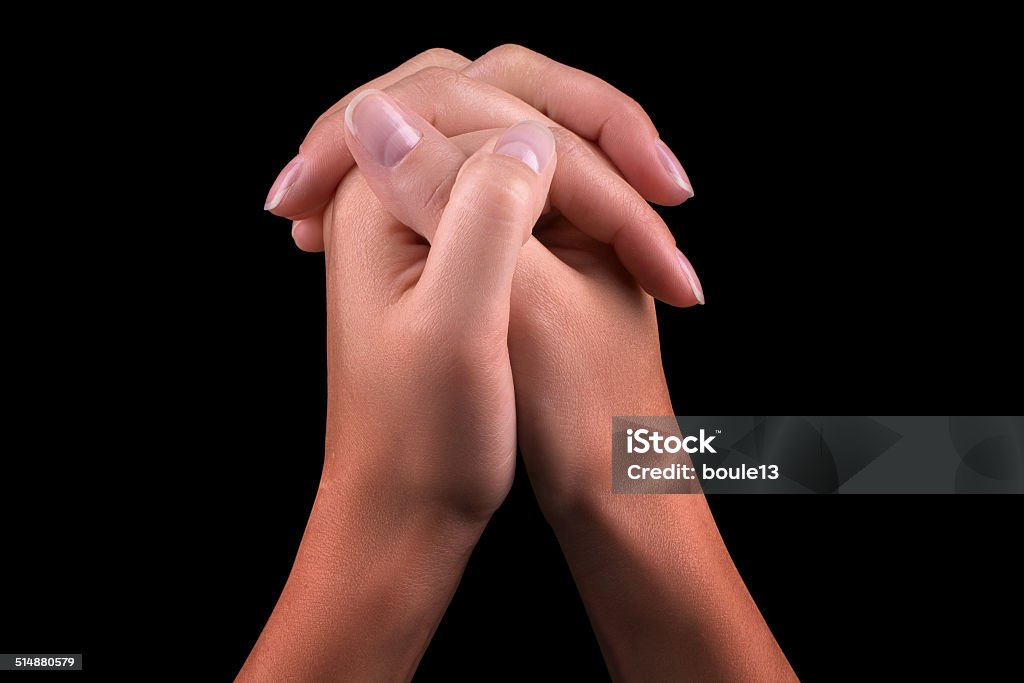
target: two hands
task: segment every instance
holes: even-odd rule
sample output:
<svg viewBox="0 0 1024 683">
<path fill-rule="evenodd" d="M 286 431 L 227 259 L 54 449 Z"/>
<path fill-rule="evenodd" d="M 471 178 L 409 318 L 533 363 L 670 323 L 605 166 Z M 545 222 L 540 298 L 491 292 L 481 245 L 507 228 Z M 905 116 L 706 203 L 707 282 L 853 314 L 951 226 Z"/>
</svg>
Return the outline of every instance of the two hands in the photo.
<svg viewBox="0 0 1024 683">
<path fill-rule="evenodd" d="M 325 464 L 321 485 L 291 576 L 272 616 L 240 675 L 241 680 L 311 679 L 368 680 L 410 678 L 447 604 L 474 544 L 511 485 L 517 440 L 539 501 L 567 556 L 611 672 L 617 680 L 789 679 L 793 675 L 728 556 L 702 496 L 611 495 L 611 416 L 673 414 L 661 365 L 653 295 L 677 306 L 704 302 L 698 279 L 666 227 L 644 199 L 672 205 L 693 196 L 689 181 L 641 108 L 603 81 L 510 45 L 472 62 L 449 51 L 430 50 L 340 101 L 315 124 L 296 158 L 282 172 L 268 196 L 268 209 L 294 219 L 293 238 L 303 249 L 327 251 L 329 400 Z"/>
</svg>

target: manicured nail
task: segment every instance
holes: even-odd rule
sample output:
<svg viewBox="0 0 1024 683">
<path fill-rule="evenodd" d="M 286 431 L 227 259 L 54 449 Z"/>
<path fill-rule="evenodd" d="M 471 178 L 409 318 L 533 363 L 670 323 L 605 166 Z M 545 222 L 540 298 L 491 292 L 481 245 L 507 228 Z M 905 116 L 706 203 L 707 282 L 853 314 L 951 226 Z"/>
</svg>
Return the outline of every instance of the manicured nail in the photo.
<svg viewBox="0 0 1024 683">
<path fill-rule="evenodd" d="M 552 133 L 547 127 L 539 123 L 531 121 L 526 121 L 515 125 L 506 131 L 495 144 L 494 152 L 520 160 L 528 166 L 535 172 L 539 174 L 545 170 L 554 155 L 555 143 Z"/>
<path fill-rule="evenodd" d="M 269 192 L 265 203 L 264 210 L 270 211 L 277 207 L 290 189 L 294 186 L 299 179 L 304 165 L 304 160 L 300 154 L 295 156 L 282 170 L 273 184 Z"/>
<path fill-rule="evenodd" d="M 694 191 L 686 173 L 678 159 L 663 141 L 657 139 L 655 144 L 658 156 L 660 161 L 674 182 L 688 195 L 687 199 L 694 195 Z"/>
<path fill-rule="evenodd" d="M 376 162 L 386 167 L 395 166 L 422 140 L 422 133 L 405 114 L 387 95 L 380 91 L 371 89 L 362 92 L 348 105 L 345 115 L 346 125 L 359 143 L 366 149 Z"/>
<path fill-rule="evenodd" d="M 695 297 L 699 304 L 704 305 L 705 300 L 701 285 L 696 273 L 690 262 L 681 251 L 677 248 L 677 259 L 681 269 L 688 282 Z"/>
</svg>

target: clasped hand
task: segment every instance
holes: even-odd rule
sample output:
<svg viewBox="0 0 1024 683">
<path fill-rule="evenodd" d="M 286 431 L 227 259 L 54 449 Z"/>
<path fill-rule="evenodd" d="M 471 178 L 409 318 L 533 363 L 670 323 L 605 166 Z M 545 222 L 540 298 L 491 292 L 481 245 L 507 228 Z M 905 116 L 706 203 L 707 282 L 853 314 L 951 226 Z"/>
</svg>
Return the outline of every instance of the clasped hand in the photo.
<svg viewBox="0 0 1024 683">
<path fill-rule="evenodd" d="M 289 582 L 240 679 L 385 680 L 411 678 L 480 533 L 512 484 L 517 442 L 539 500 L 566 553 L 613 675 L 622 679 L 677 680 L 703 673 L 719 678 L 788 678 L 792 673 L 739 579 L 701 496 L 615 496 L 611 494 L 611 416 L 673 414 L 661 362 L 653 296 L 680 307 L 704 302 L 701 282 L 648 200 L 677 205 L 694 194 L 685 172 L 639 105 L 601 80 L 516 46 L 503 46 L 472 62 L 450 51 L 430 50 L 345 97 L 321 117 L 268 193 L 267 210 L 293 219 L 293 236 L 300 249 L 325 252 L 327 277 L 328 393 L 326 455 L 321 487 Z M 678 579 L 696 566 L 712 566 L 718 575 L 699 584 L 713 589 L 722 611 L 701 609 L 697 592 Z M 707 628 L 742 637 L 722 653 L 679 638 Z M 617 575 L 641 571 L 648 589 L 630 597 L 613 590 Z"/>
</svg>

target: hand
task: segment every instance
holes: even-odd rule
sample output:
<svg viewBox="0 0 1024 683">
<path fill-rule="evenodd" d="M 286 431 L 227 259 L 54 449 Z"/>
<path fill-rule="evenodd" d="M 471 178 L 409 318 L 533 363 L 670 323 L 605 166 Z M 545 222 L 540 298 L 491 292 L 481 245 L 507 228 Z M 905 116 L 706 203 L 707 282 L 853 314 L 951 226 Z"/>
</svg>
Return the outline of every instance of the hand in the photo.
<svg viewBox="0 0 1024 683">
<path fill-rule="evenodd" d="M 538 498 L 559 537 L 582 594 L 613 676 L 618 680 L 793 680 L 793 674 L 737 573 L 701 495 L 611 495 L 611 420 L 614 415 L 672 415 L 662 367 L 653 302 L 621 267 L 608 246 L 587 235 L 600 233 L 591 225 L 574 226 L 563 216 L 550 216 L 523 247 L 512 288 L 509 348 L 515 384 L 520 444 Z M 479 141 L 480 133 L 449 140 L 383 92 L 367 90 L 348 106 L 347 143 L 366 180 L 386 208 L 428 239 L 440 238 L 433 198 Z M 559 172 L 573 174 L 577 159 L 560 151 Z"/>
<path fill-rule="evenodd" d="M 541 212 L 555 168 L 554 140 L 547 128 L 523 122 L 483 146 L 460 167 L 458 182 L 452 174 L 452 196 L 440 213 L 430 246 L 374 205 L 355 216 L 351 210 L 361 179 L 344 182 L 327 212 L 328 359 L 329 387 L 327 447 L 328 479 L 348 476 L 345 470 L 356 469 L 359 476 L 383 478 L 376 490 L 395 493 L 398 502 L 425 496 L 424 504 L 464 507 L 486 518 L 499 505 L 511 484 L 516 450 L 514 393 L 507 346 L 511 284 L 519 252 Z M 378 138 L 381 153 L 400 153 L 402 146 L 420 142 L 411 127 L 405 135 Z M 528 149 L 537 163 L 528 168 L 514 159 Z M 360 458 L 351 454 L 353 436 L 359 439 Z M 363 121 L 369 127 L 389 123 Z"/>
<path fill-rule="evenodd" d="M 643 198 L 665 204 L 678 204 L 694 194 L 682 166 L 661 139 L 646 113 L 634 101 L 596 77 L 558 63 L 518 46 L 501 46 L 473 62 L 447 50 L 430 50 L 367 85 L 388 92 L 449 136 L 505 126 L 530 118 L 553 126 L 560 122 L 584 139 L 561 129 L 558 148 L 580 158 L 578 175 L 561 183 L 566 189 L 552 205 L 576 223 L 593 225 L 614 248 L 618 257 L 646 291 L 668 303 L 684 307 L 703 302 L 698 286 L 695 294 L 693 270 L 682 267 L 672 234 Z M 267 209 L 294 219 L 293 236 L 300 248 L 316 252 L 323 248 L 320 220 L 323 205 L 353 161 L 344 137 L 343 119 L 354 92 L 337 103 L 316 122 L 300 148 L 300 152 L 279 175 L 268 196 Z M 617 168 L 605 163 L 589 139 L 614 160 Z M 583 211 L 600 216 L 600 220 L 577 221 Z M 437 198 L 441 206 L 446 198 L 442 189 Z M 617 172 L 625 173 L 626 183 Z"/>
<path fill-rule="evenodd" d="M 527 121 L 491 139 L 462 164 L 429 246 L 380 209 L 358 173 L 348 174 L 326 210 L 329 381 L 326 458 L 321 486 L 292 574 L 271 619 L 239 677 L 243 679 L 337 678 L 366 680 L 410 676 L 453 591 L 469 553 L 491 513 L 502 501 L 512 481 L 515 457 L 515 398 L 507 346 L 511 287 L 518 256 L 544 206 L 556 164 L 554 139 L 548 129 Z M 388 153 L 419 141 L 412 134 L 384 139 Z"/>
<path fill-rule="evenodd" d="M 567 206 L 580 227 L 563 215 L 552 213 L 542 221 L 524 247 L 520 257 L 511 298 L 511 317 L 508 342 L 516 384 L 520 444 L 541 503 L 550 511 L 568 504 L 584 490 L 610 490 L 610 467 L 599 467 L 593 454 L 606 449 L 612 415 L 672 415 L 661 363 L 654 303 L 625 272 L 609 246 L 589 235 L 606 236 L 603 207 L 612 204 L 602 195 L 596 208 L 562 200 L 577 195 L 577 179 L 584 178 L 595 161 L 560 148 L 558 166 L 551 187 L 551 204 Z M 466 159 L 494 131 L 480 131 L 450 140 L 394 98 L 381 91 L 366 90 L 350 104 L 346 121 L 346 142 L 364 177 L 387 211 L 431 242 L 437 238 L 438 225 L 445 210 L 442 200 Z M 558 139 L 571 145 L 574 138 L 560 134 Z M 520 126 L 518 130 L 531 133 L 534 129 Z"/>
</svg>

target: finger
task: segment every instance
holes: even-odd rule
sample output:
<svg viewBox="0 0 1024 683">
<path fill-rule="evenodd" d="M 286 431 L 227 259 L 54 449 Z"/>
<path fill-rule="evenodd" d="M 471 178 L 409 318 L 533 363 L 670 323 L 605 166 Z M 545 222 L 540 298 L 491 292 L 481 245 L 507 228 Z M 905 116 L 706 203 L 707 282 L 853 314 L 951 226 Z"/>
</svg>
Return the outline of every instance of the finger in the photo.
<svg viewBox="0 0 1024 683">
<path fill-rule="evenodd" d="M 291 233 L 292 238 L 298 248 L 303 251 L 310 252 L 321 252 L 325 249 L 323 231 L 322 219 L 319 215 L 293 222 Z"/>
<path fill-rule="evenodd" d="M 482 129 L 505 128 L 519 121 L 534 119 L 551 122 L 525 103 L 490 85 L 476 81 L 453 70 L 439 67 L 429 67 L 387 86 L 384 90 L 437 128 L 447 137 Z M 300 153 L 282 172 L 273 192 L 275 198 L 280 194 L 281 200 L 271 208 L 274 214 L 299 219 L 311 215 L 327 202 L 337 184 L 355 162 L 345 142 L 344 123 L 344 110 L 338 110 L 316 122 L 300 148 Z"/>
<path fill-rule="evenodd" d="M 611 245 L 623 265 L 633 276 L 644 290 L 656 298 L 674 306 L 686 307 L 705 303 L 699 279 L 689 261 L 675 245 L 675 240 L 662 218 L 625 180 L 611 170 L 610 166 L 574 135 L 562 129 L 554 129 L 558 151 L 558 165 L 550 189 L 550 204 L 583 233 L 592 238 Z M 495 131 L 482 131 L 457 137 L 452 140 L 465 153 L 470 153 Z"/>
<path fill-rule="evenodd" d="M 419 54 L 405 62 L 386 74 L 372 80 L 360 87 L 351 91 L 320 116 L 318 120 L 325 118 L 339 111 L 343 111 L 352 100 L 365 89 L 383 89 L 396 82 L 414 74 L 426 68 L 437 67 L 460 71 L 472 63 L 469 59 L 454 51 L 442 48 L 431 48 Z"/>
<path fill-rule="evenodd" d="M 382 91 L 367 90 L 357 96 L 347 108 L 345 118 L 346 142 L 366 180 L 382 204 L 396 219 L 431 241 L 449 199 L 449 195 L 457 174 L 467 157 L 459 147 L 416 114 Z"/>
<path fill-rule="evenodd" d="M 264 208 L 276 215 L 298 219 L 308 217 L 325 204 L 345 173 L 351 166 L 351 157 L 343 157 L 338 171 L 332 164 L 328 149 L 317 149 L 317 143 L 308 136 L 301 146 L 299 154 L 289 162 L 279 174 L 268 193 Z M 336 103 L 317 119 L 313 127 L 315 131 L 320 122 L 338 112 L 343 112 L 354 96 L 366 88 L 382 89 L 427 67 L 442 67 L 457 70 L 469 64 L 470 60 L 452 51 L 440 48 L 434 48 L 421 53 L 387 73 L 352 91 Z M 319 178 L 325 174 L 334 180 L 330 182 L 319 183 Z M 306 185 L 311 185 L 312 193 L 306 189 Z M 315 197 L 312 201 L 307 196 Z"/>
<path fill-rule="evenodd" d="M 678 250 L 669 228 L 647 202 L 602 159 L 576 136 L 562 129 L 555 129 L 560 160 L 551 185 L 551 204 L 586 235 L 613 246 L 623 265 L 651 295 L 674 306 L 692 306 L 703 301 L 699 280 L 686 259 Z M 430 241 L 447 201 L 455 173 L 466 158 L 497 131 L 479 131 L 450 140 L 401 102 L 380 91 L 367 91 L 352 102 L 346 114 L 347 144 L 355 156 L 367 182 L 388 212 Z"/>
<path fill-rule="evenodd" d="M 475 70 L 467 66 L 468 73 L 479 73 L 482 78 L 504 83 L 527 99 L 543 105 L 567 120 L 567 127 L 600 142 L 627 175 L 651 200 L 666 204 L 677 204 L 693 194 L 684 170 L 670 150 L 660 140 L 650 120 L 640 107 L 602 80 L 547 60 L 566 73 L 551 73 L 551 77 L 569 78 L 569 87 L 561 91 L 562 85 L 501 75 L 492 57 Z M 556 123 L 519 98 L 495 86 L 437 64 L 380 87 L 401 100 L 449 137 L 474 130 L 509 126 L 518 120 L 537 119 L 552 125 Z M 277 215 L 300 219 L 312 214 L 326 202 L 337 183 L 354 163 L 344 141 L 341 106 L 337 106 L 316 122 L 300 148 L 300 153 L 279 175 L 266 204 Z M 577 88 L 586 93 L 588 106 L 572 105 L 566 98 Z M 447 58 L 451 63 L 463 58 Z"/>
<path fill-rule="evenodd" d="M 676 246 L 675 238 L 661 216 L 624 179 L 595 160 L 596 154 L 569 132 L 559 130 L 557 137 L 560 154 L 559 174 L 552 187 L 552 205 L 567 219 L 589 237 L 612 246 L 621 263 L 636 279 L 642 288 L 654 297 L 675 306 L 685 307 L 704 303 L 700 282 L 688 260 Z"/>
<path fill-rule="evenodd" d="M 462 70 L 464 74 L 495 86 L 526 102 L 551 119 L 581 136 L 598 144 L 635 188 L 648 199 L 664 206 L 678 204 L 693 196 L 692 186 L 681 164 L 669 148 L 662 142 L 654 125 L 644 109 L 634 100 L 603 80 L 589 73 L 567 66 L 519 45 L 504 45 L 492 50 Z"/>
<path fill-rule="evenodd" d="M 426 261 L 429 247 L 424 240 L 394 218 L 377 199 L 362 173 L 354 172 L 346 175 L 334 196 L 325 209 L 322 220 L 326 270 L 330 282 L 350 293 L 355 299 L 366 302 L 373 301 L 382 306 L 395 301 L 415 287 Z"/>
<path fill-rule="evenodd" d="M 549 129 L 534 122 L 523 122 L 507 130 L 493 143 L 485 144 L 463 164 L 453 185 L 449 201 L 442 214 L 417 289 L 417 294 L 444 305 L 437 307 L 460 321 L 484 322 L 484 329 L 507 329 L 511 286 L 519 254 L 543 208 L 556 164 L 554 138 Z"/>
</svg>

